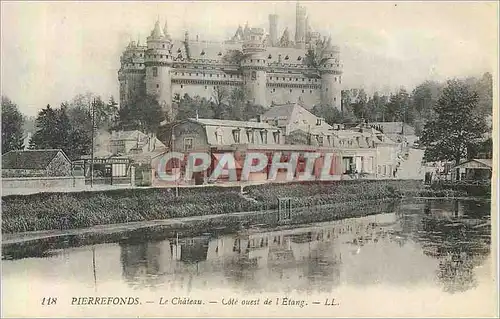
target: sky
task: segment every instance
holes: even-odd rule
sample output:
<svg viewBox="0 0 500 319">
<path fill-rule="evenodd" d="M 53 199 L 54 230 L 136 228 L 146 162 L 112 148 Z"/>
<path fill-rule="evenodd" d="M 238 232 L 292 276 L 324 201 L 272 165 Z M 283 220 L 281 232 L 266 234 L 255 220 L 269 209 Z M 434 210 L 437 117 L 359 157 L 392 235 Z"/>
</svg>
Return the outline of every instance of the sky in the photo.
<svg viewBox="0 0 500 319">
<path fill-rule="evenodd" d="M 56 106 L 80 93 L 93 92 L 107 99 L 111 96 L 118 97 L 118 85 L 117 72 L 120 66 L 119 58 L 128 41 L 140 39 L 144 43 L 158 18 L 162 25 L 167 21 L 172 37 L 181 39 L 186 28 L 193 39 L 197 34 L 201 40 L 224 40 L 233 35 L 239 24 L 268 29 L 268 13 L 279 14 L 278 28 L 281 33 L 287 26 L 294 35 L 295 25 L 295 2 L 267 2 L 263 1 L 243 2 L 103 2 L 99 1 L 71 2 L 15 2 L 1 1 L 1 93 L 13 100 L 26 115 L 34 115 L 48 104 Z M 344 66 L 343 84 L 347 88 L 364 88 L 370 92 L 374 90 L 394 90 L 403 85 L 409 90 L 425 80 L 444 80 L 451 77 L 478 76 L 485 72 L 495 73 L 497 68 L 498 18 L 498 6 L 496 2 L 325 2 L 301 1 L 307 10 L 312 29 L 326 35 L 331 34 L 333 42 L 339 45 Z"/>
</svg>

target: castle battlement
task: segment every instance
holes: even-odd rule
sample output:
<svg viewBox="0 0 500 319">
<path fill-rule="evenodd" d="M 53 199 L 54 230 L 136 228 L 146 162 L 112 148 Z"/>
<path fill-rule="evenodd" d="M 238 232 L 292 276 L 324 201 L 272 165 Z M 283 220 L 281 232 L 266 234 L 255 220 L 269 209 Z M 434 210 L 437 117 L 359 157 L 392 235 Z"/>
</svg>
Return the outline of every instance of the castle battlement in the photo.
<svg viewBox="0 0 500 319">
<path fill-rule="evenodd" d="M 124 105 L 133 101 L 144 93 L 155 95 L 167 113 L 172 113 L 172 97 L 178 95 L 200 96 L 209 99 L 213 98 L 217 87 L 240 88 L 244 90 L 246 98 L 249 102 L 268 107 L 300 100 L 308 108 L 321 104 L 340 109 L 341 96 L 342 70 L 339 47 L 333 44 L 331 38 L 322 37 L 310 28 L 306 8 L 297 6 L 297 23 L 294 42 L 287 27 L 278 41 L 278 15 L 269 15 L 270 28 L 268 36 L 263 28 L 239 27 L 231 40 L 221 42 L 206 40 L 192 40 L 186 31 L 183 40 L 174 39 L 169 35 L 166 23 L 164 29 L 160 28 L 160 24 L 157 20 L 145 45 L 131 41 L 120 57 L 121 67 L 117 74 L 120 84 L 120 105 Z M 308 57 L 312 51 L 320 62 L 311 65 Z"/>
</svg>

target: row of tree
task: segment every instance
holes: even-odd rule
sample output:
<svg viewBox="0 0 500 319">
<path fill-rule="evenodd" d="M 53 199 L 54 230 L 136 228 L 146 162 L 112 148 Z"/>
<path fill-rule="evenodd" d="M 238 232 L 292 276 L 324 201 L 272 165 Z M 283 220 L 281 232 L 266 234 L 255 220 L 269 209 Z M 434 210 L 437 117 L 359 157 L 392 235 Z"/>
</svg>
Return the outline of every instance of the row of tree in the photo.
<svg viewBox="0 0 500 319">
<path fill-rule="evenodd" d="M 312 112 L 316 115 L 324 118 L 329 123 L 345 123 L 358 122 L 362 119 L 372 122 L 401 121 L 409 124 L 415 127 L 417 134 L 420 134 L 426 121 L 435 117 L 434 108 L 447 83 L 442 83 L 431 81 L 425 81 L 419 85 L 410 93 L 404 88 L 390 94 L 386 94 L 375 92 L 370 96 L 366 93 L 364 89 L 355 89 L 343 90 L 341 94 L 342 104 L 342 111 L 332 110 L 331 106 L 325 106 L 319 105 L 313 108 Z M 470 90 L 478 94 L 477 108 L 473 111 L 485 116 L 492 114 L 492 94 L 493 86 L 491 73 L 486 73 L 480 78 L 468 78 L 462 81 Z"/>
</svg>

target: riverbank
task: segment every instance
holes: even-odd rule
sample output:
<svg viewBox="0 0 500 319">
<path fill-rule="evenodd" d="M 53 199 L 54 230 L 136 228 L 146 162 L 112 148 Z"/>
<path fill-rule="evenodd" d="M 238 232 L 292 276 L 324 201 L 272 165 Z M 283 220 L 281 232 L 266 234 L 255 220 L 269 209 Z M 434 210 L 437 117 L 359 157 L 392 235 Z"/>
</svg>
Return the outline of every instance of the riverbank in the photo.
<svg viewBox="0 0 500 319">
<path fill-rule="evenodd" d="M 51 230 L 67 230 L 93 227 L 99 225 L 121 224 L 126 223 L 167 220 L 179 218 L 247 212 L 266 212 L 278 209 L 278 198 L 290 198 L 293 209 L 335 204 L 345 204 L 363 201 L 391 199 L 405 197 L 428 196 L 429 191 L 425 189 L 421 181 L 401 180 L 367 181 L 360 180 L 354 181 L 310 182 L 287 184 L 268 184 L 247 186 L 241 194 L 241 187 L 180 188 L 177 197 L 175 189 L 150 188 L 146 189 L 125 189 L 96 192 L 64 193 L 43 193 L 28 195 L 14 195 L 2 197 L 2 233 L 7 234 Z M 445 195 L 453 195 L 447 189 Z"/>
</svg>

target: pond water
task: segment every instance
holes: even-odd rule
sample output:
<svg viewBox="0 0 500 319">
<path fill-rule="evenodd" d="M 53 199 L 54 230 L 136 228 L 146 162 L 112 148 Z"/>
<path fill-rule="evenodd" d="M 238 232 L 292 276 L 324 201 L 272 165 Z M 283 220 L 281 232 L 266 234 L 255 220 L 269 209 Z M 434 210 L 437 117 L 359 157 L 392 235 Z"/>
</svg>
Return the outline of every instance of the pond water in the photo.
<svg viewBox="0 0 500 319">
<path fill-rule="evenodd" d="M 302 225 L 274 226 L 259 225 L 235 229 L 202 229 L 186 236 L 184 232 L 167 232 L 158 234 L 158 230 L 140 230 L 140 236 L 123 235 L 119 238 L 89 245 L 81 238 L 76 241 L 67 238 L 30 242 L 28 250 L 19 245 L 4 246 L 2 258 L 2 306 L 4 315 L 43 316 L 180 316 L 240 314 L 247 316 L 273 315 L 288 316 L 345 316 L 466 315 L 489 316 L 495 312 L 495 286 L 492 280 L 494 269 L 490 251 L 491 238 L 490 205 L 489 201 L 428 200 L 394 205 L 385 213 L 356 218 Z M 44 297 L 58 298 L 53 305 L 41 305 Z M 267 297 L 272 305 L 263 305 Z"/>
</svg>

